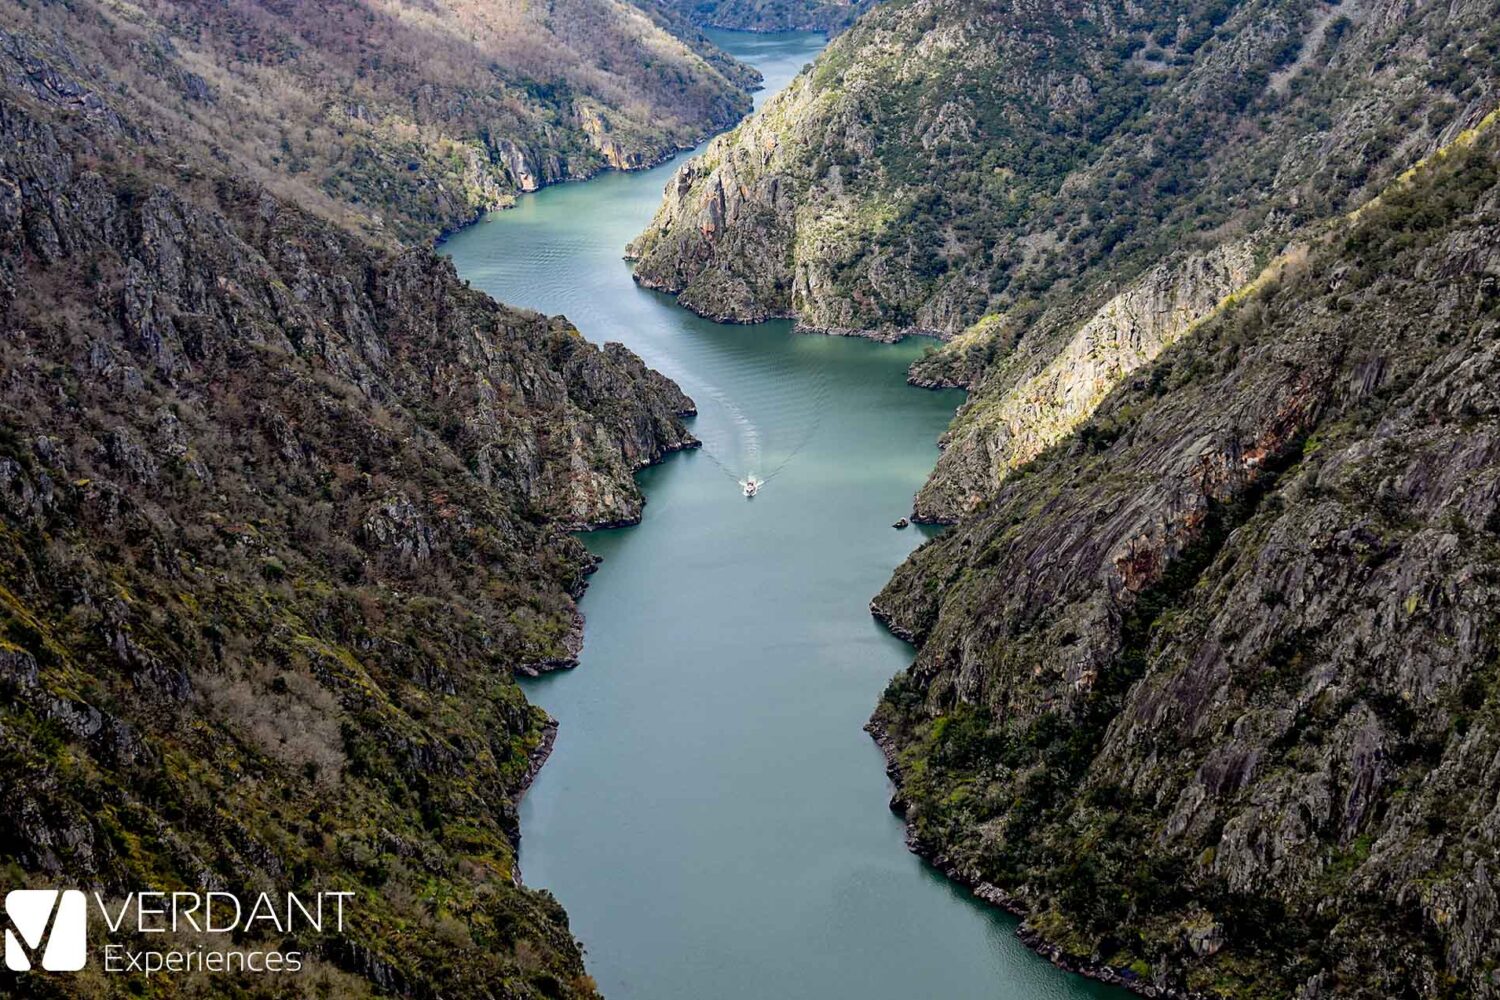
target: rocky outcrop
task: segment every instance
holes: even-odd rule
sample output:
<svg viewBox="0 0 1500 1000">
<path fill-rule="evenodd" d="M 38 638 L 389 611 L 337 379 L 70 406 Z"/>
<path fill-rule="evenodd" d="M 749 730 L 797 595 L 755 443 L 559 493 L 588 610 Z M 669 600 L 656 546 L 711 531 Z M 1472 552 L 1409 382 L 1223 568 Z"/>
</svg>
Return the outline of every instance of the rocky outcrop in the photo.
<svg viewBox="0 0 1500 1000">
<path fill-rule="evenodd" d="M 1248 244 L 1224 245 L 1206 253 L 1185 255 L 1157 266 L 1095 311 L 1051 358 L 1014 354 L 993 381 L 1005 389 L 996 388 L 963 407 L 942 440 L 943 451 L 937 468 L 915 501 L 916 516 L 924 521 L 952 521 L 979 506 L 1008 475 L 1077 428 L 1124 379 L 1190 331 L 1194 325 L 1230 301 L 1231 294 L 1249 284 L 1254 271 L 1253 254 Z M 920 383 L 937 388 L 947 381 L 938 376 Z M 1016 370 L 1030 363 L 1033 374 Z"/>
<path fill-rule="evenodd" d="M 717 158 L 741 149 L 716 139 L 707 153 L 682 165 L 668 184 L 664 203 L 648 231 L 629 246 L 626 256 L 636 261 L 634 274 L 639 284 L 679 295 L 680 304 L 716 321 L 749 323 L 791 316 L 792 258 L 787 249 L 793 237 L 791 191 L 776 177 L 762 177 L 756 165 L 774 154 L 776 139 L 767 137 L 765 149 L 739 166 Z M 746 268 L 743 262 L 752 260 L 758 263 Z"/>
<path fill-rule="evenodd" d="M 274 891 L 334 884 L 357 893 L 346 934 L 289 941 L 319 961 L 302 988 L 345 996 L 596 997 L 561 907 L 518 883 L 516 802 L 551 745 L 553 721 L 524 699 L 514 675 L 576 658 L 582 630 L 576 600 L 595 561 L 570 530 L 639 519 L 643 500 L 632 473 L 694 440 L 683 423 L 692 401 L 621 345 L 593 346 L 565 321 L 507 308 L 471 289 L 430 249 L 395 251 L 369 243 L 217 165 L 212 153 L 135 117 L 137 93 L 94 90 L 89 69 L 63 43 L 8 36 L 0 53 L 0 717 L 0 792 L 11 820 L 0 826 L 0 858 L 19 879 L 117 893 L 175 886 Z M 282 996 L 289 984 L 206 976 L 204 995 Z M 48 996 L 97 996 L 97 979 L 85 974 L 47 984 Z M 119 988 L 145 994 L 159 985 L 125 977 Z"/>
<path fill-rule="evenodd" d="M 973 884 L 991 884 L 1026 915 L 1022 933 L 1034 944 L 1131 974 L 1154 991 L 1228 997 L 1495 997 L 1496 931 L 1488 886 L 1500 840 L 1491 817 L 1500 786 L 1489 762 L 1499 753 L 1493 621 L 1499 608 L 1500 302 L 1500 142 L 1489 128 L 1469 136 L 1315 241 L 1122 381 L 1079 428 L 1004 480 L 980 509 L 914 555 L 875 601 L 876 614 L 920 647 L 913 667 L 890 685 L 877 712 L 914 840 Z"/>
</svg>

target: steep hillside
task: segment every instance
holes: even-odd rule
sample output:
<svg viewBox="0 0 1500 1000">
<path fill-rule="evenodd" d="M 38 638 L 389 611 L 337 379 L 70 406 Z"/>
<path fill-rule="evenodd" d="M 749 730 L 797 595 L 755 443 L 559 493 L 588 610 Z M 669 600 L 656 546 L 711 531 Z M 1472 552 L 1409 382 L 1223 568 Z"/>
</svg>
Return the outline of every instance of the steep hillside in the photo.
<svg viewBox="0 0 1500 1000">
<path fill-rule="evenodd" d="M 525 191 L 610 167 L 629 169 L 651 164 L 736 121 L 749 107 L 748 88 L 757 76 L 697 36 L 691 45 L 670 33 L 672 19 L 619 0 L 561 0 L 551 3 L 391 0 L 339 0 L 319 4 L 191 0 L 27 4 L 0 3 L 0 48 L 13 48 L 5 33 L 67 41 L 70 73 L 99 90 L 129 92 L 144 98 L 139 124 L 198 143 L 224 169 L 248 178 L 328 218 L 387 240 L 421 242 Z"/>
<path fill-rule="evenodd" d="M 594 347 L 563 321 L 506 308 L 471 290 L 431 250 L 383 251 L 252 183 L 219 171 L 214 153 L 157 131 L 150 95 L 99 89 L 66 35 L 41 41 L 9 34 L 0 57 L 0 630 L 0 859 L 7 887 L 73 885 L 110 895 L 149 889 L 355 891 L 347 934 L 275 941 L 319 959 L 304 977 L 104 977 L 97 961 L 83 975 L 2 979 L 5 995 L 591 997 L 595 992 L 559 905 L 518 882 L 516 801 L 550 746 L 551 720 L 523 698 L 514 674 L 569 662 L 581 637 L 574 600 L 593 561 L 568 528 L 636 519 L 643 503 L 631 472 L 693 441 L 681 422 L 692 402 L 621 346 Z"/>
<path fill-rule="evenodd" d="M 1482 104 L 1493 90 L 1492 24 L 1483 3 L 1437 8 L 1364 0 L 1335 9 L 1307 0 L 1257 0 L 1239 5 L 1168 2 L 1141 6 L 1050 2 L 1023 9 L 968 0 L 907 0 L 877 8 L 834 42 L 786 92 L 680 172 L 657 218 L 635 245 L 642 282 L 680 292 L 688 307 L 734 320 L 790 313 L 812 328 L 890 333 L 915 329 L 954 335 L 987 313 L 1002 312 L 1018 323 L 1040 293 L 1077 295 L 1088 275 L 1106 266 L 1115 282 L 1128 264 L 1137 273 L 1183 243 L 1208 250 L 1236 232 L 1262 226 L 1274 206 L 1283 226 L 1325 215 L 1408 164 Z"/>
<path fill-rule="evenodd" d="M 1113 966 L 1131 984 L 1235 998 L 1496 997 L 1500 948 L 1493 874 L 1500 861 L 1500 633 L 1500 143 L 1491 127 L 1281 257 L 1258 282 L 1108 394 L 1091 418 L 1007 479 L 977 513 L 916 553 L 874 603 L 875 612 L 920 646 L 915 665 L 890 685 L 872 723 L 888 751 L 915 844 L 985 896 L 1028 914 L 1022 933 L 1066 962 Z"/>
<path fill-rule="evenodd" d="M 654 222 L 631 247 L 642 283 L 679 293 L 684 306 L 725 320 L 794 316 L 806 327 L 886 337 L 919 330 L 954 339 L 912 370 L 918 385 L 968 385 L 972 397 L 945 440 L 945 453 L 915 509 L 923 519 L 951 521 L 981 502 L 1014 469 L 1074 427 L 1131 370 L 1153 357 L 1275 256 L 1300 229 L 1349 209 L 1495 106 L 1500 31 L 1487 4 L 1415 5 L 1389 0 L 1258 0 L 1236 5 L 1169 0 L 1159 4 L 1055 3 L 1019 8 L 967 0 L 903 0 L 868 13 L 781 96 L 678 173 Z"/>
<path fill-rule="evenodd" d="M 873 5 L 874 0 L 659 0 L 663 4 L 695 24 L 717 28 L 761 32 L 800 30 L 836 31 L 847 27 L 861 13 Z"/>
</svg>

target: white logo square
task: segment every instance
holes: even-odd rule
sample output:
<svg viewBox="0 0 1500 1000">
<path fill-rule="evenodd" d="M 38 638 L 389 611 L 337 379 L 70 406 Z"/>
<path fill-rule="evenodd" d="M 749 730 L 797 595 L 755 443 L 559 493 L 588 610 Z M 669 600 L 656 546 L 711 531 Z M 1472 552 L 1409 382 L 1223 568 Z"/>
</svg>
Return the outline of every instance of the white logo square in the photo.
<svg viewBox="0 0 1500 1000">
<path fill-rule="evenodd" d="M 13 890 L 5 898 L 5 910 L 11 924 L 5 931 L 5 959 L 8 969 L 17 972 L 31 971 L 36 950 L 46 943 L 41 959 L 41 969 L 53 972 L 76 972 L 86 967 L 87 923 L 86 898 L 80 890 Z"/>
</svg>

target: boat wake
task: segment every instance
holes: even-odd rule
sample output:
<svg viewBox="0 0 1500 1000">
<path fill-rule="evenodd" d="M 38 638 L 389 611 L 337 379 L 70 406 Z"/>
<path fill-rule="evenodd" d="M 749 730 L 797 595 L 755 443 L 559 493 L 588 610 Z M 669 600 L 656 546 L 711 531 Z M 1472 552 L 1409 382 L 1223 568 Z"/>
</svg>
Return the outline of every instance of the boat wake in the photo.
<svg viewBox="0 0 1500 1000">
<path fill-rule="evenodd" d="M 766 386 L 764 390 L 744 398 L 732 397 L 718 386 L 695 378 L 694 389 L 723 415 L 717 427 L 699 427 L 704 453 L 726 477 L 735 482 L 747 498 L 752 497 L 791 466 L 816 436 L 825 415 L 830 382 L 821 366 L 796 365 L 796 371 L 788 370 L 790 358 L 782 356 L 767 379 L 736 379 L 742 385 Z M 769 466 L 770 470 L 762 475 L 740 472 Z"/>
</svg>

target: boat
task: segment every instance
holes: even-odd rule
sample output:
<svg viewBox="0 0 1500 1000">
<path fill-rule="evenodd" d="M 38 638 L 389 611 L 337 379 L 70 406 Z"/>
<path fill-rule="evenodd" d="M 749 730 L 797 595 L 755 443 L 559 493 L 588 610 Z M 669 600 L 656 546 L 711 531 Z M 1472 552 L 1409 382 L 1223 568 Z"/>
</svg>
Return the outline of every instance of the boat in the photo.
<svg viewBox="0 0 1500 1000">
<path fill-rule="evenodd" d="M 752 476 L 742 483 L 744 496 L 747 498 L 752 498 L 757 495 L 759 489 L 762 484 L 757 480 Z"/>
</svg>

